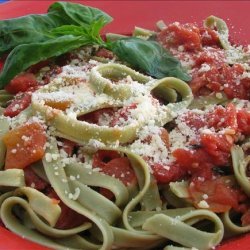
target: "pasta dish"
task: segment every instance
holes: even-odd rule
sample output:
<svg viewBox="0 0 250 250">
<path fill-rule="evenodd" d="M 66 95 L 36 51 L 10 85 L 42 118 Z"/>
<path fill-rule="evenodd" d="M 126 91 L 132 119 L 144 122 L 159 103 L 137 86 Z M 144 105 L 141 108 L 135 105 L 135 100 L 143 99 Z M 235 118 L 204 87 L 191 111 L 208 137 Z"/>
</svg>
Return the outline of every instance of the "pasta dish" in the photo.
<svg viewBox="0 0 250 250">
<path fill-rule="evenodd" d="M 155 31 L 136 27 L 132 35 L 107 34 L 104 39 L 99 30 L 113 19 L 101 10 L 82 5 L 64 2 L 56 2 L 49 7 L 47 14 L 35 15 L 0 21 L 0 216 L 2 226 L 23 237 L 52 249 L 72 250 L 149 249 L 179 250 L 184 249 L 211 249 L 217 246 L 225 239 L 248 232 L 250 228 L 250 174 L 249 169 L 250 153 L 250 51 L 248 46 L 239 46 L 230 42 L 227 25 L 222 19 L 212 16 L 207 18 L 203 25 L 174 23 L 169 24 L 159 21 Z"/>
</svg>

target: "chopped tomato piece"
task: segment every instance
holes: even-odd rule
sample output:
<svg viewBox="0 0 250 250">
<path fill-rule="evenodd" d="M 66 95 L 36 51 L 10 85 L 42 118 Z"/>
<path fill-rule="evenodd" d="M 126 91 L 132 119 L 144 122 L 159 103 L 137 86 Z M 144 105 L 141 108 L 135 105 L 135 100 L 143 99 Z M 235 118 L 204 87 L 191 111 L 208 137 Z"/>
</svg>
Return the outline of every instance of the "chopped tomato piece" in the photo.
<svg viewBox="0 0 250 250">
<path fill-rule="evenodd" d="M 129 159 L 125 157 L 121 157 L 119 158 L 113 159 L 107 163 L 103 168 L 102 166 L 102 172 L 108 175 L 113 176 L 121 181 L 126 185 L 129 185 L 135 182 L 136 181 L 136 177 L 132 167 L 131 167 Z"/>
<path fill-rule="evenodd" d="M 5 115 L 3 116 L 14 117 L 18 115 L 18 114 L 29 106 L 31 102 L 31 94 L 26 92 L 27 93 L 21 93 L 16 95 L 15 99 L 6 107 L 3 114 Z"/>
<path fill-rule="evenodd" d="M 250 225 L 250 209 L 248 209 L 243 215 L 241 218 L 242 226 L 246 226 Z"/>
<path fill-rule="evenodd" d="M 229 165 L 230 155 L 230 150 L 233 145 L 233 140 L 232 136 L 223 134 L 203 134 L 205 133 L 201 134 L 201 143 L 204 149 L 210 156 L 213 160 L 214 165 L 224 166 Z"/>
<path fill-rule="evenodd" d="M 46 181 L 39 177 L 30 167 L 26 167 L 24 170 L 24 173 L 26 186 L 34 188 L 37 190 L 42 191 L 46 189 L 49 185 Z"/>
<path fill-rule="evenodd" d="M 231 207 L 236 208 L 238 205 L 239 198 L 238 197 L 238 191 L 233 188 L 222 178 L 217 178 L 217 179 L 198 181 L 200 180 L 192 181 L 188 189 L 192 200 L 196 208 L 206 208 L 212 211 L 219 213 L 228 211 Z"/>
<path fill-rule="evenodd" d="M 137 181 L 136 176 L 128 158 L 124 157 L 121 157 L 121 156 L 118 152 L 114 151 L 102 150 L 100 150 L 94 155 L 93 160 L 93 168 L 100 168 L 100 171 L 107 175 L 113 176 L 123 182 L 123 184 L 127 186 L 131 185 Z M 109 199 L 112 199 L 114 195 L 108 190 L 104 188 L 100 188 L 100 193 Z"/>
<path fill-rule="evenodd" d="M 209 28 L 203 27 L 199 29 L 201 37 L 201 40 L 202 46 L 220 47 L 220 43 L 219 38 L 217 34 L 214 30 L 213 30 Z"/>
<path fill-rule="evenodd" d="M 119 121 L 122 117 L 122 121 L 123 120 L 127 121 L 129 117 L 130 111 L 137 108 L 137 104 L 135 103 L 133 103 L 128 106 L 126 106 L 120 109 L 114 114 L 113 118 L 110 123 L 112 127 L 113 126 L 114 126 L 120 123 L 119 122 Z"/>
<path fill-rule="evenodd" d="M 81 225 L 84 223 L 90 221 L 86 217 L 78 213 L 67 206 L 63 203 L 55 192 L 54 190 L 50 190 L 48 196 L 53 199 L 55 199 L 60 202 L 58 203 L 61 209 L 61 214 L 55 226 L 55 228 L 60 229 L 70 229 Z"/>
<path fill-rule="evenodd" d="M 208 153 L 201 148 L 196 149 L 192 150 L 182 149 L 180 148 L 173 151 L 173 155 L 176 159 L 176 164 L 180 165 L 179 166 L 190 174 L 191 174 L 192 179 L 202 178 L 207 179 L 211 179 L 212 175 L 213 175 L 212 168 L 213 167 L 212 160 Z"/>
<path fill-rule="evenodd" d="M 28 70 L 28 72 L 35 74 L 37 73 L 43 68 L 49 65 L 50 61 L 49 60 L 46 60 L 42 61 L 36 64 L 31 66 Z"/>
<path fill-rule="evenodd" d="M 179 180 L 182 177 L 186 174 L 186 171 L 177 164 L 176 164 L 169 166 L 163 166 L 162 164 L 156 163 L 152 166 L 153 174 L 157 182 L 157 183 L 166 184 L 170 183 L 170 182 Z"/>
<path fill-rule="evenodd" d="M 72 156 L 74 152 L 75 148 L 77 145 L 78 144 L 74 142 L 66 139 L 61 139 L 62 144 L 61 148 L 69 155 L 67 156 Z"/>
<path fill-rule="evenodd" d="M 230 128 L 233 135 L 234 134 L 235 134 L 238 127 L 237 120 L 236 110 L 235 106 L 231 103 L 224 108 L 223 106 L 216 106 L 216 108 L 211 112 L 206 115 L 206 119 L 209 127 L 212 127 L 220 130 L 224 128 Z"/>
<path fill-rule="evenodd" d="M 99 120 L 101 117 L 102 116 L 108 116 L 112 117 L 115 112 L 115 109 L 113 108 L 102 108 L 104 109 L 100 109 L 86 114 L 79 117 L 78 116 L 78 120 L 85 121 L 89 123 L 95 124 L 99 124 Z"/>
<path fill-rule="evenodd" d="M 179 46 L 183 46 L 184 51 L 191 51 L 200 50 L 201 48 L 201 39 L 199 29 L 198 27 L 192 24 L 179 24 L 178 22 L 168 25 L 168 27 L 159 33 L 157 38 L 162 45 L 167 48 L 177 48 L 177 50 Z"/>
<path fill-rule="evenodd" d="M 94 154 L 93 159 L 93 167 L 96 168 L 101 168 L 105 166 L 105 164 L 106 164 L 112 160 L 118 158 L 122 157 L 121 156 L 117 151 L 103 150 L 99 150 Z"/>
<path fill-rule="evenodd" d="M 17 76 L 13 79 L 10 82 L 5 88 L 5 90 L 12 94 L 16 94 L 20 92 L 26 92 L 29 88 L 34 87 L 35 87 L 39 84 L 38 83 L 34 74 L 30 73 L 23 73 Z"/>
<path fill-rule="evenodd" d="M 46 136 L 44 128 L 37 122 L 28 123 L 9 131 L 3 138 L 3 140 L 7 148 L 5 163 L 5 169 L 9 169 L 14 168 L 22 169 L 39 160 L 44 156 L 45 150 L 44 146 L 46 142 Z"/>
<path fill-rule="evenodd" d="M 55 100 L 45 100 L 45 105 L 52 107 L 52 108 L 64 111 L 68 108 L 69 108 L 72 102 L 71 100 L 65 100 L 61 101 Z"/>
<path fill-rule="evenodd" d="M 114 56 L 113 52 L 104 48 L 102 48 L 98 50 L 95 55 L 99 57 L 101 57 L 109 59 L 113 59 L 114 57 Z"/>
<path fill-rule="evenodd" d="M 239 131 L 245 135 L 250 135 L 250 112 L 245 109 L 242 109 L 237 112 L 237 117 L 238 127 Z"/>
</svg>

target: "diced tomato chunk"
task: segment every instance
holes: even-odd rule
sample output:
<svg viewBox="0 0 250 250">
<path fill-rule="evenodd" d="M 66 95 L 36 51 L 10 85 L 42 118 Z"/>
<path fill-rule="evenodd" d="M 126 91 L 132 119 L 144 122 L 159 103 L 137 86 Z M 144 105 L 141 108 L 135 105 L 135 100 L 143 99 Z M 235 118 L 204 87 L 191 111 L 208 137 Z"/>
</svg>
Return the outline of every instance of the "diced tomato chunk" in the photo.
<svg viewBox="0 0 250 250">
<path fill-rule="evenodd" d="M 6 107 L 3 114 L 8 117 L 14 117 L 18 115 L 18 114 L 29 106 L 31 102 L 31 94 L 29 93 L 21 93 L 17 95 L 16 95 L 15 99 Z"/>
<path fill-rule="evenodd" d="M 188 189 L 192 200 L 196 208 L 206 208 L 212 211 L 219 213 L 228 211 L 231 207 L 235 208 L 238 206 L 239 198 L 238 191 L 233 188 L 221 177 L 220 178 L 208 180 L 204 180 L 200 181 L 198 180 L 191 182 Z M 204 206 L 203 202 L 207 202 L 205 203 L 205 207 Z"/>
<path fill-rule="evenodd" d="M 28 72 L 35 74 L 37 73 L 43 68 L 49 65 L 50 61 L 49 60 L 46 60 L 42 61 L 36 64 L 31 66 L 28 70 Z"/>
<path fill-rule="evenodd" d="M 104 109 L 100 109 L 83 115 L 79 117 L 78 116 L 78 120 L 85 121 L 89 123 L 95 124 L 99 124 L 99 121 L 100 117 L 105 115 L 108 116 L 113 116 L 114 112 L 115 114 L 115 109 L 113 108 L 102 108 Z"/>
<path fill-rule="evenodd" d="M 246 226 L 250 225 L 250 209 L 248 209 L 243 215 L 241 218 L 242 226 Z"/>
<path fill-rule="evenodd" d="M 238 127 L 239 131 L 245 135 L 250 135 L 250 112 L 245 109 L 240 109 L 242 110 L 237 111 L 237 119 Z"/>
<path fill-rule="evenodd" d="M 173 181 L 177 181 L 178 180 L 186 174 L 186 171 L 177 164 L 173 164 L 169 166 L 163 166 L 162 164 L 156 163 L 151 166 L 151 167 L 153 171 L 153 174 L 157 182 L 158 183 L 163 184 L 167 184 Z"/>
<path fill-rule="evenodd" d="M 107 175 L 112 176 L 118 179 L 123 182 L 124 185 L 128 186 L 133 184 L 137 181 L 136 176 L 128 158 L 124 157 L 121 157 L 121 156 L 118 152 L 114 151 L 103 150 L 99 150 L 98 152 L 94 154 L 93 158 L 93 162 L 92 164 L 93 168 L 100 168 L 100 171 Z M 109 190 L 102 188 L 100 188 L 100 193 L 109 199 L 112 199 L 114 195 Z"/>
<path fill-rule="evenodd" d="M 62 139 L 62 149 L 69 155 L 67 156 L 72 156 L 74 152 L 75 148 L 77 145 L 78 144 L 74 142 L 66 139 Z"/>
<path fill-rule="evenodd" d="M 52 108 L 64 111 L 68 108 L 69 108 L 72 102 L 71 100 L 45 100 L 45 105 L 52 107 Z"/>
<path fill-rule="evenodd" d="M 191 51 L 200 50 L 201 48 L 201 39 L 199 29 L 198 27 L 192 24 L 184 24 L 174 23 L 169 25 L 166 28 L 160 32 L 157 37 L 158 40 L 164 47 L 169 48 L 177 48 L 177 50 L 179 46 L 183 46 L 184 51 Z"/>
<path fill-rule="evenodd" d="M 104 48 L 102 48 L 98 50 L 95 55 L 99 57 L 101 57 L 109 59 L 113 59 L 114 57 L 114 56 L 113 52 Z"/>
<path fill-rule="evenodd" d="M 49 197 L 55 199 L 59 201 L 59 203 L 58 203 L 61 209 L 61 214 L 55 226 L 55 228 L 60 229 L 70 229 L 81 225 L 84 223 L 90 221 L 86 217 L 78 213 L 67 206 L 63 203 L 55 192 L 54 190 L 50 190 L 50 191 L 48 194 Z"/>
<path fill-rule="evenodd" d="M 46 181 L 39 177 L 30 167 L 26 167 L 24 170 L 24 173 L 26 186 L 34 188 L 37 190 L 42 191 L 46 189 L 49 185 Z"/>
<path fill-rule="evenodd" d="M 213 111 L 209 112 L 206 116 L 207 123 L 209 128 L 214 128 L 217 130 L 222 130 L 223 128 L 227 128 L 231 129 L 231 133 L 233 134 L 237 131 L 238 127 L 237 120 L 236 110 L 235 106 L 231 103 L 224 108 L 223 106 L 216 106 L 216 107 Z"/>
<path fill-rule="evenodd" d="M 220 45 L 220 43 L 219 38 L 217 34 L 214 30 L 213 30 L 209 28 L 203 27 L 199 29 L 201 37 L 201 42 L 203 47 L 204 46 L 219 47 Z"/>
<path fill-rule="evenodd" d="M 29 88 L 34 87 L 35 87 L 39 84 L 38 83 L 34 74 L 25 72 L 17 76 L 13 79 L 10 82 L 5 88 L 5 90 L 12 94 L 16 94 L 20 92 L 26 92 Z"/>
<path fill-rule="evenodd" d="M 112 119 L 110 123 L 112 125 L 110 126 L 114 126 L 120 123 L 119 122 L 119 121 L 122 117 L 122 121 L 123 120 L 127 121 L 129 117 L 130 113 L 130 111 L 137 108 L 137 103 L 133 103 L 127 106 L 125 106 L 117 111 L 118 112 L 115 112 Z"/>
<path fill-rule="evenodd" d="M 4 135 L 3 140 L 7 148 L 5 163 L 5 169 L 9 169 L 14 168 L 22 169 L 39 160 L 44 156 L 45 150 L 44 146 L 46 142 L 46 137 L 45 130 L 42 125 L 36 122 L 28 123 L 9 131 Z"/>
<path fill-rule="evenodd" d="M 99 150 L 94 154 L 93 159 L 93 167 L 96 168 L 100 168 L 104 167 L 107 163 L 114 159 L 120 158 L 121 156 L 117 151 L 109 150 Z"/>
<path fill-rule="evenodd" d="M 230 157 L 230 150 L 233 145 L 234 140 L 233 140 L 232 136 L 223 134 L 207 134 L 203 133 L 202 135 L 201 133 L 201 143 L 203 147 L 203 148 L 210 156 L 213 160 L 212 161 L 214 165 L 224 166 L 229 165 Z"/>
</svg>

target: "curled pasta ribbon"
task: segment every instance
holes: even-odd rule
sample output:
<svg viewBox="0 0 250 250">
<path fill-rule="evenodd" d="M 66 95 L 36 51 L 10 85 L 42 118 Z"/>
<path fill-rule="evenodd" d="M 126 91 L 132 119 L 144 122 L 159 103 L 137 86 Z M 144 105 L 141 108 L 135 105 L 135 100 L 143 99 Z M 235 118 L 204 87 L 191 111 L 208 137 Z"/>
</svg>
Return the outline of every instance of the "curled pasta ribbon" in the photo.
<svg viewBox="0 0 250 250">
<path fill-rule="evenodd" d="M 183 215 L 178 217 L 173 218 L 164 214 L 157 214 L 153 216 L 146 220 L 142 227 L 144 229 L 166 238 L 187 247 L 195 247 L 199 249 L 209 249 L 217 245 L 221 241 L 223 237 L 224 229 L 223 225 L 219 217 L 214 213 L 207 210 L 195 210 Z M 210 222 L 214 223 L 215 227 L 214 233 L 206 232 L 191 226 L 194 224 L 207 218 Z"/>
<path fill-rule="evenodd" d="M 212 29 L 216 28 L 218 33 L 220 43 L 222 47 L 225 51 L 227 56 L 227 61 L 231 64 L 239 63 L 243 63 L 245 68 L 249 71 L 249 65 L 248 67 L 249 59 L 250 59 L 249 54 L 244 51 L 241 46 L 236 47 L 236 46 L 231 45 L 229 41 L 229 30 L 227 25 L 225 21 L 224 20 L 214 16 L 210 16 L 204 20 L 204 26 Z"/>
<path fill-rule="evenodd" d="M 219 36 L 219 39 L 221 44 L 224 49 L 228 49 L 232 46 L 231 45 L 228 39 L 229 39 L 229 31 L 226 22 L 222 19 L 219 18 L 215 16 L 210 16 L 206 18 L 204 22 L 204 26 L 212 29 L 216 28 L 218 32 Z"/>
<path fill-rule="evenodd" d="M 228 211 L 224 213 L 223 213 L 221 217 L 222 221 L 224 225 L 225 231 L 225 238 L 230 237 L 231 237 L 248 232 L 250 231 L 250 227 L 249 225 L 245 226 L 241 226 L 234 221 L 232 217 L 233 217 L 234 213 L 234 211 Z"/>
<path fill-rule="evenodd" d="M 250 196 L 250 181 L 246 174 L 247 167 L 250 161 L 250 157 L 249 156 L 245 157 L 244 152 L 240 146 L 233 146 L 231 150 L 232 159 L 234 174 L 235 179 L 240 187 L 241 187 L 248 196 Z M 222 216 L 222 220 L 224 224 L 225 228 L 225 233 L 226 237 L 232 236 L 248 232 L 250 231 L 250 227 L 249 225 L 245 226 L 241 226 L 235 222 L 232 218 L 233 218 L 236 212 L 232 210 L 225 212 Z"/>
<path fill-rule="evenodd" d="M 15 196 L 11 196 L 3 201 L 1 208 L 1 218 L 7 228 L 13 232 L 23 237 L 40 244 L 56 249 L 64 250 L 68 249 L 67 244 L 63 243 L 74 239 L 76 233 L 81 232 L 89 228 L 91 224 L 87 224 L 74 229 L 62 230 L 56 229 L 48 225 L 35 213 L 33 209 L 30 205 L 25 199 Z M 22 221 L 12 214 L 13 210 L 16 206 L 24 208 L 25 213 L 22 217 Z M 93 249 L 87 246 L 91 244 L 86 244 L 87 248 L 83 248 L 88 250 Z M 28 215 L 30 219 L 26 216 L 24 215 Z"/>
<path fill-rule="evenodd" d="M 231 150 L 232 159 L 234 172 L 234 175 L 237 182 L 248 196 L 250 196 L 250 181 L 246 174 L 248 164 L 250 163 L 250 156 L 245 157 L 244 154 L 244 152 L 240 146 L 233 146 Z"/>
<path fill-rule="evenodd" d="M 156 81 L 150 86 L 150 90 L 153 95 L 157 98 L 157 97 L 162 99 L 162 100 L 166 102 L 166 104 L 164 107 L 165 114 L 164 117 L 160 117 L 159 122 L 158 120 L 159 125 L 163 126 L 163 125 L 172 120 L 177 116 L 180 111 L 189 106 L 193 99 L 193 95 L 191 90 L 187 84 L 183 81 L 173 77 L 167 77 Z M 178 95 L 180 95 L 182 100 L 179 103 L 177 100 Z"/>
<path fill-rule="evenodd" d="M 110 143 L 118 141 L 121 143 L 127 143 L 132 141 L 136 138 L 136 134 L 139 128 L 140 128 L 144 125 L 145 121 L 136 120 L 130 124 L 122 127 L 116 126 L 115 127 L 101 126 L 78 120 L 68 116 L 61 110 L 55 109 L 46 105 L 40 101 L 32 99 L 32 108 L 36 111 L 43 115 L 47 122 L 56 128 L 57 132 L 69 137 L 71 139 L 82 143 L 87 142 L 92 139 L 98 140 L 104 143 Z M 174 118 L 180 110 L 188 106 L 192 99 L 192 94 L 188 85 L 184 82 L 178 79 L 169 77 L 154 81 L 149 86 L 149 91 L 156 94 L 161 93 L 166 101 L 175 103 L 170 103 L 165 106 L 159 121 L 162 125 Z M 146 79 L 140 81 L 143 83 L 150 79 L 129 68 L 118 64 L 104 64 L 106 65 L 97 66 L 91 70 L 91 75 L 95 76 L 99 74 L 95 73 L 101 69 L 108 72 L 115 68 L 114 72 L 119 72 L 120 67 L 125 68 L 125 72 L 129 72 L 135 79 L 143 77 Z M 90 77 L 91 84 L 96 81 L 99 85 L 99 91 L 105 91 L 107 83 L 111 81 L 103 77 L 99 77 L 97 81 Z M 127 94 L 123 94 L 126 98 L 131 97 L 131 93 L 126 92 L 130 87 L 128 84 L 117 85 L 120 94 L 124 89 Z M 111 107 L 110 104 L 102 103 L 91 111 L 106 107 Z M 111 95 L 111 98 L 114 98 L 112 91 L 116 88 L 111 86 L 110 90 L 105 93 Z M 58 84 L 51 84 L 50 89 L 57 89 L 59 88 Z M 182 96 L 182 101 L 177 102 L 177 93 Z M 119 74 L 124 75 L 123 70 Z M 81 114 L 85 114 L 92 111 L 85 112 Z M 148 101 L 143 99 L 142 102 Z"/>
<path fill-rule="evenodd" d="M 123 79 L 129 76 L 135 81 L 142 84 L 145 84 L 153 79 L 140 73 L 126 66 L 118 64 L 111 63 L 100 65 L 93 68 L 90 75 L 90 79 L 91 85 L 97 93 L 104 93 L 116 99 L 128 99 L 132 94 L 132 87 L 128 84 L 115 84 L 114 80 L 115 81 Z"/>
</svg>

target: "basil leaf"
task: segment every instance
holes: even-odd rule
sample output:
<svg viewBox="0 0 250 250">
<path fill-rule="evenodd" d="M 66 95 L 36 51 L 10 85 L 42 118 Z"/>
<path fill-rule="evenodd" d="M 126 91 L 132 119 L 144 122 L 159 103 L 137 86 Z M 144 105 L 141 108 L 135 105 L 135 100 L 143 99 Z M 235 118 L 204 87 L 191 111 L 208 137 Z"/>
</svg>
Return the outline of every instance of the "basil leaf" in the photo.
<svg viewBox="0 0 250 250">
<path fill-rule="evenodd" d="M 66 35 L 64 36 L 48 40 L 47 42 L 44 42 L 20 45 L 16 47 L 12 51 L 7 58 L 3 68 L 0 75 L 0 89 L 4 87 L 10 80 L 18 74 L 26 69 L 32 65 L 51 57 L 58 56 L 72 50 L 80 47 L 84 45 L 92 44 L 91 40 L 83 36 L 78 36 L 78 37 L 70 35 Z"/>
<path fill-rule="evenodd" d="M 98 20 L 91 23 L 93 24 L 89 25 L 78 26 L 74 25 L 65 25 L 55 28 L 50 31 L 50 34 L 56 37 L 64 35 L 87 36 L 85 37 L 87 37 L 93 41 L 93 44 L 98 44 L 104 46 L 105 46 L 105 44 L 103 40 L 101 39 L 100 32 L 101 28 L 104 26 L 104 22 L 106 22 L 101 19 Z"/>
<path fill-rule="evenodd" d="M 46 41 L 52 37 L 49 31 L 57 27 L 65 25 L 80 25 L 85 27 L 86 25 L 91 26 L 92 22 L 96 22 L 97 20 L 102 19 L 102 27 L 113 19 L 110 16 L 98 9 L 81 5 L 82 4 L 59 2 L 51 5 L 49 9 L 47 14 L 41 15 L 30 15 L 18 18 L 0 21 L 0 56 L 5 53 L 17 46 L 23 44 L 37 43 L 38 42 Z"/>
<path fill-rule="evenodd" d="M 48 12 L 50 13 L 54 13 L 55 12 L 61 16 L 67 17 L 71 20 L 71 24 L 76 25 L 83 25 L 87 24 L 90 25 L 95 21 L 101 19 L 104 21 L 104 25 L 112 21 L 112 17 L 100 10 L 96 8 L 86 6 L 79 4 L 74 4 L 67 2 L 57 2 L 52 4 L 49 8 Z"/>
<path fill-rule="evenodd" d="M 46 14 L 44 15 L 31 15 L 13 19 L 5 20 L 0 21 L 0 57 L 4 53 L 12 49 L 18 45 L 22 44 L 26 44 L 34 42 L 38 42 L 42 41 L 47 40 L 49 36 L 47 33 L 48 30 L 66 23 L 63 19 L 54 14 Z"/>
<path fill-rule="evenodd" d="M 185 81 L 190 81 L 191 78 L 185 71 L 182 67 L 179 60 L 168 53 L 160 44 L 155 41 L 143 40 L 138 38 L 130 37 L 117 40 L 109 43 L 108 47 L 117 55 L 119 59 L 128 63 L 133 67 L 143 71 L 149 75 L 159 79 L 169 76 L 175 77 Z"/>
</svg>

